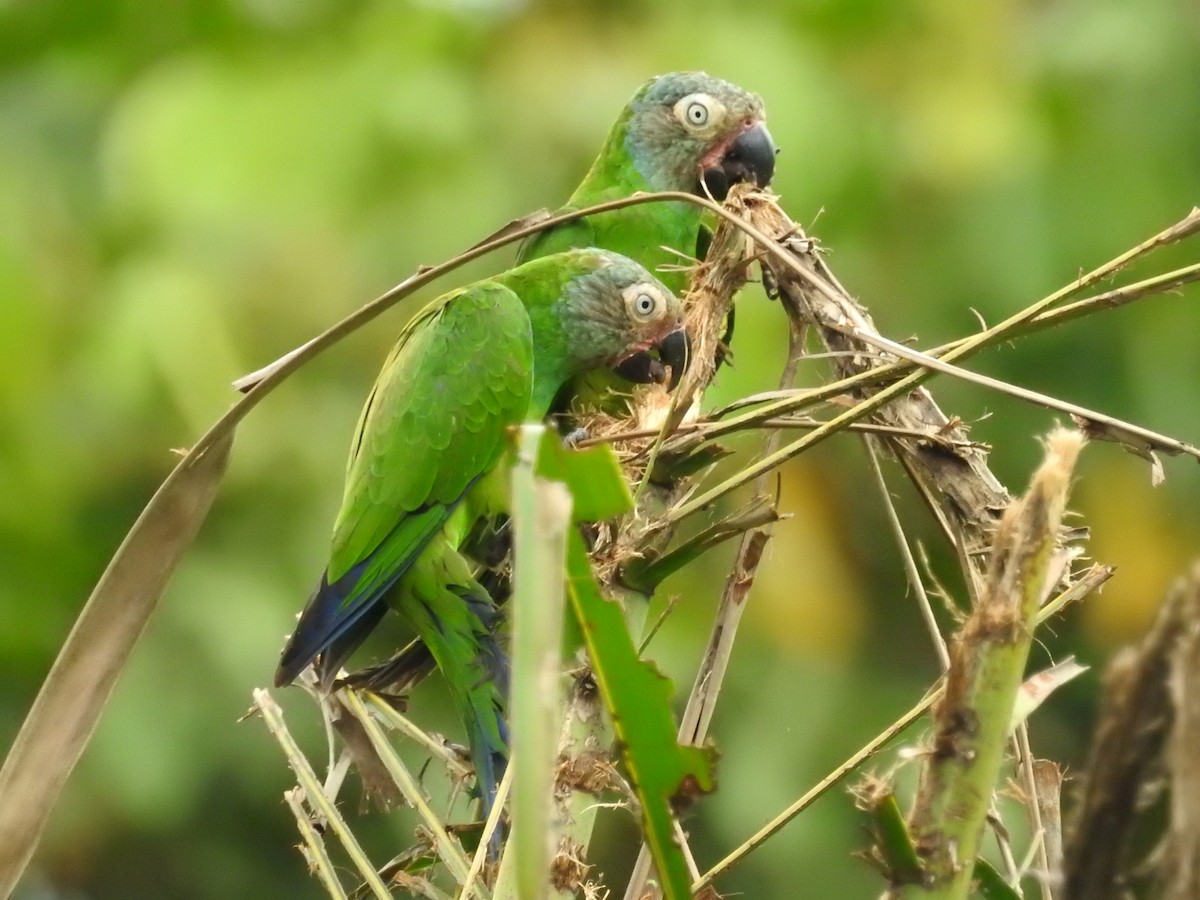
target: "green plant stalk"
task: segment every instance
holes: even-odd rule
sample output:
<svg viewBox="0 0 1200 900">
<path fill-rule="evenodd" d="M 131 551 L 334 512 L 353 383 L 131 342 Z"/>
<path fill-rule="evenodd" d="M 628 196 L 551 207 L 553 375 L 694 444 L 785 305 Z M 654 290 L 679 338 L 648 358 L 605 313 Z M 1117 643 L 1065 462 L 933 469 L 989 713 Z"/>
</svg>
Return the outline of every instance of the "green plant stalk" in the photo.
<svg viewBox="0 0 1200 900">
<path fill-rule="evenodd" d="M 969 894 L 986 815 L 1002 767 L 1016 695 L 1021 684 L 1074 465 L 1083 441 L 1079 433 L 1060 430 L 1049 436 L 1047 458 L 1035 475 L 1026 497 L 1010 506 L 998 530 L 985 592 L 955 641 L 943 696 L 935 707 L 934 744 L 927 758 L 909 831 L 925 864 L 925 882 L 901 886 L 891 896 L 912 900 L 964 900 Z"/>
<path fill-rule="evenodd" d="M 995 641 L 986 638 L 969 623 L 962 641 L 972 643 L 966 650 L 960 643 L 952 660 L 952 671 L 958 669 L 959 689 L 945 694 L 935 714 L 938 718 L 934 749 L 922 790 L 925 814 L 912 824 L 912 836 L 928 861 L 927 868 L 931 889 L 909 885 L 899 896 L 947 900 L 967 897 L 990 803 L 1004 759 L 1008 723 L 1029 651 L 1031 634 L 1019 623 L 1009 621 L 999 625 L 1006 633 Z M 970 734 L 953 720 L 955 710 L 966 708 L 976 721 Z M 1032 574 L 1044 572 L 1044 557 L 1031 553 Z"/>
<path fill-rule="evenodd" d="M 559 728 L 559 674 L 561 666 L 561 635 L 565 603 L 564 564 L 567 534 L 571 520 L 572 498 L 565 485 L 534 476 L 534 465 L 545 428 L 541 425 L 526 425 L 521 428 L 517 462 L 512 475 L 512 524 L 514 544 L 512 615 L 512 684 L 510 705 L 513 739 L 513 785 L 512 832 L 505 862 L 515 865 L 516 897 L 540 900 L 548 895 L 548 865 L 557 842 L 551 812 Z"/>
<path fill-rule="evenodd" d="M 562 741 L 560 746 L 564 757 L 574 760 L 590 758 L 592 748 L 612 748 L 615 737 L 611 723 L 603 711 L 600 697 L 597 691 L 583 692 L 584 681 L 577 679 L 571 684 L 574 695 L 564 706 Z M 600 810 L 604 806 L 598 796 L 572 784 L 569 796 L 559 815 L 564 821 L 562 832 L 569 846 L 578 848 L 582 856 L 586 857 Z M 642 602 L 639 606 L 643 611 L 647 606 Z M 638 633 L 631 626 L 631 634 Z"/>
<path fill-rule="evenodd" d="M 561 708 L 560 756 L 574 762 L 608 758 L 616 737 L 611 721 L 604 711 L 600 695 L 590 676 L 586 678 L 574 678 L 568 698 Z M 606 805 L 596 794 L 575 784 L 559 785 L 570 788 L 569 794 L 558 808 L 560 834 L 566 847 L 586 858 L 599 813 Z M 619 598 L 630 635 L 641 634 L 644 628 L 649 607 L 646 597 L 633 591 L 622 591 Z"/>
</svg>

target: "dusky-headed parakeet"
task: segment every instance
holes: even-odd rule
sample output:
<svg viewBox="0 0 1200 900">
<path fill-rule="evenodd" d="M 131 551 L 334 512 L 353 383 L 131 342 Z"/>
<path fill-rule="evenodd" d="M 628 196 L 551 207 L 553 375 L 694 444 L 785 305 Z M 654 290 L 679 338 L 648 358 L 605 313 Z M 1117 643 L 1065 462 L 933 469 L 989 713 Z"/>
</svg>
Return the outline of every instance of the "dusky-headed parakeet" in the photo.
<svg viewBox="0 0 1200 900">
<path fill-rule="evenodd" d="M 328 565 L 283 651 L 275 678 L 277 686 L 289 684 L 315 659 L 323 684 L 329 685 L 341 664 L 392 607 L 423 640 L 444 676 L 466 729 L 485 815 L 491 807 L 506 757 L 507 731 L 502 715 L 508 666 L 493 634 L 497 621 L 492 600 L 459 550 L 474 521 L 506 509 L 511 427 L 545 417 L 557 393 L 572 376 L 597 367 L 615 367 L 640 380 L 663 380 L 667 363 L 676 382 L 687 354 L 679 300 L 643 267 L 616 253 L 584 248 L 544 257 L 445 295 L 429 304 L 406 326 L 384 366 L 361 415 L 348 464 L 343 501 L 336 520 Z"/>
<path fill-rule="evenodd" d="M 723 200 L 732 184 L 748 180 L 765 187 L 773 176 L 777 150 L 765 125 L 762 99 L 730 83 L 701 72 L 677 72 L 652 78 L 635 93 L 615 122 L 599 154 L 561 213 L 624 197 L 640 191 L 680 191 Z M 522 247 L 519 258 L 526 260 L 576 247 L 598 246 L 631 257 L 656 274 L 677 294 L 686 288 L 686 275 L 677 269 L 697 254 L 704 210 L 683 200 L 636 205 L 576 220 L 536 234 Z"/>
</svg>

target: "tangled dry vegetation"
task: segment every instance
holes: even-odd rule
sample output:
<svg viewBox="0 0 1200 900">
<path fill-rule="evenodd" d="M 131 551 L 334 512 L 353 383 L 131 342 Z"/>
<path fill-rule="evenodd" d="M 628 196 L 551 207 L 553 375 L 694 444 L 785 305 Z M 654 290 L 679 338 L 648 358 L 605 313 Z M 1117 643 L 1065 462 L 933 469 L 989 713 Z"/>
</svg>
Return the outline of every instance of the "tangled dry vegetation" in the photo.
<svg viewBox="0 0 1200 900">
<path fill-rule="evenodd" d="M 1025 664 L 1036 626 L 1106 582 L 1113 570 L 1084 560 L 1087 529 L 1061 524 L 1075 460 L 1087 437 L 1118 442 L 1149 461 L 1155 481 L 1161 478 L 1160 454 L 1200 454 L 1182 441 L 962 369 L 960 363 L 980 348 L 1174 289 L 1200 277 L 1199 265 L 1074 300 L 1133 260 L 1200 231 L 1199 212 L 996 326 L 923 353 L 880 336 L 865 308 L 840 286 L 817 244 L 789 219 L 772 194 L 739 188 L 725 201 L 708 258 L 696 266 L 686 306 L 694 359 L 675 395 L 653 386 L 637 391 L 626 415 L 588 413 L 586 445 L 612 444 L 638 500 L 632 514 L 593 529 L 590 558 L 605 595 L 621 603 L 632 629 L 643 632 L 646 602 L 660 580 L 721 541 L 740 541 L 678 731 L 681 744 L 704 745 L 742 613 L 778 512 L 770 478 L 779 465 L 842 430 L 860 431 L 906 563 L 906 572 L 945 674 L 912 710 L 706 872 L 688 853 L 686 833 L 675 825 L 696 896 L 716 897 L 715 881 L 825 792 L 860 770 L 873 754 L 929 711 L 930 733 L 919 741 L 920 785 L 906 817 L 889 781 L 864 778 L 854 791 L 875 839 L 867 849 L 892 897 L 965 897 L 978 888 L 995 897 L 1117 898 L 1133 878 L 1156 883 L 1162 897 L 1200 897 L 1193 760 L 1183 749 L 1196 728 L 1198 576 L 1179 586 L 1146 644 L 1114 660 L 1091 766 L 1068 806 L 1075 814 L 1064 831 L 1061 772 L 1031 754 L 1024 718 L 1048 693 L 1081 669 L 1066 664 L 1026 679 Z M 585 662 L 573 667 L 555 778 L 555 848 L 548 888 L 563 895 L 612 896 L 586 863 L 592 819 L 601 801 L 637 808 L 637 798 L 625 781 L 600 694 Z M 989 448 L 971 440 L 963 423 L 942 411 L 923 384 L 934 372 L 956 377 L 1060 411 L 1077 426 L 1048 436 L 1045 462 L 1017 501 L 988 467 Z M 705 414 L 701 398 L 729 348 L 723 344 L 735 294 L 757 273 L 787 319 L 791 347 L 776 390 Z M 911 544 L 890 500 L 878 459 L 895 458 L 955 550 L 967 588 L 954 635 L 940 633 Z M 1147 828 L 1139 800 L 1153 783 L 1172 810 L 1152 869 L 1129 857 L 1132 835 Z M 1029 846 L 1013 847 L 994 800 L 1008 780 L 1009 771 L 1035 836 Z M 761 433 L 761 452 L 717 483 L 712 464 L 727 454 L 720 437 L 747 429 Z M 832 359 L 832 378 L 818 388 L 793 389 L 796 364 L 814 342 Z M 678 525 L 706 516 L 721 498 L 750 483 L 753 498 L 732 513 L 677 538 Z M 662 895 L 644 847 L 625 900 Z M 393 883 L 427 896 L 442 896 L 432 882 L 392 866 Z M 987 830 L 1000 842 L 999 862 L 974 861 Z M 461 896 L 491 894 L 485 884 L 457 879 Z M 320 871 L 319 849 L 309 840 L 310 861 Z"/>
</svg>

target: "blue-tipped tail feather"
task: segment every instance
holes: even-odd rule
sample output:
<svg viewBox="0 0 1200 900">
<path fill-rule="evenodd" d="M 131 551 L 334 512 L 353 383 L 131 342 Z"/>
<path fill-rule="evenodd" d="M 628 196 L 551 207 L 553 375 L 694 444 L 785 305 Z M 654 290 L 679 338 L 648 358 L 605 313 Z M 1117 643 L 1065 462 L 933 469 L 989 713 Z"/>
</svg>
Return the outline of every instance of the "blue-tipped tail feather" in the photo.
<svg viewBox="0 0 1200 900">
<path fill-rule="evenodd" d="M 291 683 L 318 656 L 323 657 L 317 669 L 322 685 L 328 688 L 341 665 L 378 625 L 387 610 L 385 595 L 413 565 L 440 530 L 461 500 L 461 496 L 452 503 L 431 505 L 410 512 L 377 548 L 330 584 L 327 569 L 302 612 L 296 627 L 284 648 L 275 675 L 275 686 L 281 687 Z"/>
</svg>

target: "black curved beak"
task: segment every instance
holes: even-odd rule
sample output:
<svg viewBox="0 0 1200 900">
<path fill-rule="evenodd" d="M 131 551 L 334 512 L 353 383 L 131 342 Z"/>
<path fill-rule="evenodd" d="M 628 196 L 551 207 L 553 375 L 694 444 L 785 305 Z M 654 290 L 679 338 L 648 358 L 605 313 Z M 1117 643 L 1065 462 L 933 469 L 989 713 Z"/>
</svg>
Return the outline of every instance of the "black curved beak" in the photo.
<svg viewBox="0 0 1200 900">
<path fill-rule="evenodd" d="M 667 385 L 668 391 L 673 391 L 677 386 L 687 365 L 690 354 L 690 343 L 686 330 L 682 327 L 669 333 L 653 347 L 659 353 L 657 358 L 648 350 L 637 352 L 613 367 L 613 371 L 625 380 L 641 384 L 654 383 Z M 669 376 L 666 367 L 670 369 Z"/>
<path fill-rule="evenodd" d="M 732 141 L 719 165 L 702 172 L 703 185 L 716 200 L 723 200 L 733 184 L 750 181 L 760 187 L 766 187 L 772 179 L 775 168 L 775 159 L 778 152 L 765 125 L 760 122 L 740 135 Z"/>
<path fill-rule="evenodd" d="M 687 367 L 690 356 L 690 343 L 687 331 L 682 327 L 669 333 L 658 343 L 659 357 L 671 368 L 670 377 L 667 383 L 667 390 L 672 391 L 677 387 L 684 372 Z"/>
</svg>

